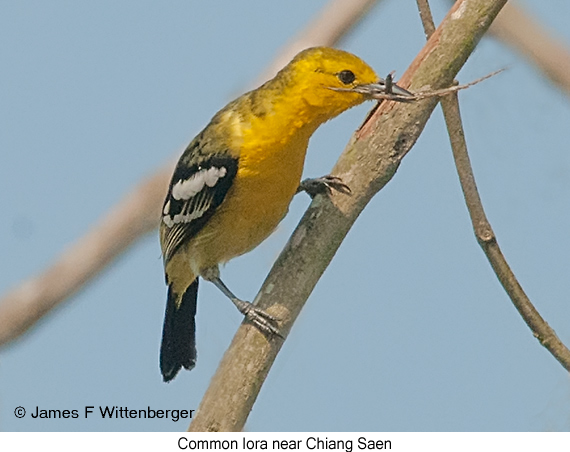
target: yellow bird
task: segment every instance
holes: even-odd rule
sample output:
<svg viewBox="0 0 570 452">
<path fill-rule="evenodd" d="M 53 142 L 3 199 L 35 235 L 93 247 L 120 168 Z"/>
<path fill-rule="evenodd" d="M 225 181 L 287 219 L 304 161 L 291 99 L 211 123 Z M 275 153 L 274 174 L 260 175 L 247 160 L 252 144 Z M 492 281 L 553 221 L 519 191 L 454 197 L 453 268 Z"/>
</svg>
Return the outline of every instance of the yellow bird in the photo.
<svg viewBox="0 0 570 452">
<path fill-rule="evenodd" d="M 160 356 L 160 368 L 164 381 L 171 381 L 181 368 L 192 369 L 196 363 L 195 320 L 199 276 L 215 284 L 252 323 L 268 334 L 279 334 L 274 317 L 235 296 L 220 279 L 219 265 L 254 248 L 271 234 L 285 215 L 292 199 L 298 190 L 305 190 L 312 196 L 334 189 L 345 192 L 349 189 L 337 178 L 330 176 L 307 180 L 300 184 L 309 139 L 320 125 L 344 111 L 380 94 L 394 95 L 395 100 L 405 100 L 411 93 L 377 76 L 371 67 L 353 54 L 332 48 L 318 47 L 302 51 L 270 81 L 234 100 L 216 114 L 206 128 L 195 137 L 183 153 L 174 172 L 164 204 L 160 226 L 160 239 L 163 255 L 168 295 Z"/>
</svg>

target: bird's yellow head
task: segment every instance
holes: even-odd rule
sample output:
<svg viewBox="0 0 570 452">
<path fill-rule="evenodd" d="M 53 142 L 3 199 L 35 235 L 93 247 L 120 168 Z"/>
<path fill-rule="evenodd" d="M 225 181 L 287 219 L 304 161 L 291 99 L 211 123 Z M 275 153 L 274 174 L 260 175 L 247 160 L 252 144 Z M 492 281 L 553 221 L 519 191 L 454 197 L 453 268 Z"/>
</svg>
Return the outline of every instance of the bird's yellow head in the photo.
<svg viewBox="0 0 570 452">
<path fill-rule="evenodd" d="M 288 93 L 295 102 L 302 98 L 306 106 L 314 115 L 321 116 L 323 120 L 329 119 L 352 107 L 370 99 L 374 99 L 375 94 L 386 92 L 386 85 L 384 80 L 377 76 L 371 67 L 355 55 L 341 50 L 324 47 L 317 47 L 307 49 L 299 53 L 275 78 L 286 84 Z M 411 94 L 396 85 L 391 86 L 392 93 L 404 96 Z"/>
</svg>

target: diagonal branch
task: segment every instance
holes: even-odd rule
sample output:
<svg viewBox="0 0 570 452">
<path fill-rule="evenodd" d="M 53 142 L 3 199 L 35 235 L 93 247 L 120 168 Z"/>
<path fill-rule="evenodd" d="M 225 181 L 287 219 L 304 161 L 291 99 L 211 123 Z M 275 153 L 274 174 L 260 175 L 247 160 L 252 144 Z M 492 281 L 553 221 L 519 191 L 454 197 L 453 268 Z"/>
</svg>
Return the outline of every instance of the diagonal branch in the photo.
<svg viewBox="0 0 570 452">
<path fill-rule="evenodd" d="M 132 191 L 121 200 L 84 236 L 74 243 L 57 258 L 48 268 L 38 275 L 30 278 L 6 293 L 0 300 L 0 345 L 4 345 L 24 333 L 46 314 L 77 292 L 104 269 L 110 263 L 140 238 L 157 227 L 163 200 L 167 190 L 168 183 L 174 167 L 174 160 L 161 168 L 155 173 L 135 186 Z M 332 0 L 305 30 L 304 30 L 283 49 L 263 77 L 271 77 L 270 73 L 279 68 L 289 61 L 289 56 L 311 45 L 332 45 L 352 28 L 376 0 L 356 0 L 349 2 L 342 0 Z"/>
<path fill-rule="evenodd" d="M 258 306 L 281 319 L 280 330 L 287 335 L 305 302 L 357 217 L 373 196 L 390 181 L 402 160 L 419 136 L 438 100 L 432 98 L 409 104 L 382 103 L 353 137 L 334 168 L 333 174 L 341 177 L 352 189 L 352 196 L 315 197 L 264 283 L 257 297 Z M 240 327 L 215 374 L 190 427 L 190 431 L 238 431 L 242 429 L 272 364 L 283 343 L 282 339 L 275 337 L 269 340 L 253 326 L 244 322 Z M 507 0 L 459 0 L 452 8 L 442 23 L 408 69 L 398 84 L 415 90 L 428 86 L 433 90 L 449 85 L 504 4 Z"/>
<path fill-rule="evenodd" d="M 515 307 L 540 343 L 559 361 L 566 370 L 570 372 L 570 351 L 560 340 L 552 329 L 535 308 L 519 283 L 501 251 L 495 235 L 485 213 L 477 188 L 468 153 L 461 118 L 457 92 L 440 99 L 450 139 L 453 154 L 459 178 L 476 237 L 497 276 Z M 417 0 L 418 6 L 426 35 L 428 39 L 434 31 L 434 26 L 429 6 L 428 0 Z"/>
</svg>

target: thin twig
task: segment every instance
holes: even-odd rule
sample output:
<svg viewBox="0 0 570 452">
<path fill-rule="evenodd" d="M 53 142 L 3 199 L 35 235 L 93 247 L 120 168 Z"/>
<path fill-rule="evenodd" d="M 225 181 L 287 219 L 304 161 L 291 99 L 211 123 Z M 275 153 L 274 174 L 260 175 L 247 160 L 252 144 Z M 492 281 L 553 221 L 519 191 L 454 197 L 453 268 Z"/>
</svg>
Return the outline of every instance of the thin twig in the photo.
<svg viewBox="0 0 570 452">
<path fill-rule="evenodd" d="M 7 292 L 0 300 L 0 346 L 10 342 L 25 332 L 45 315 L 78 291 L 104 269 L 110 263 L 140 238 L 157 227 L 164 198 L 174 165 L 174 161 L 161 168 L 155 173 L 138 184 L 121 200 L 88 232 L 66 250 L 46 269 L 38 275 L 30 278 Z M 357 0 L 349 2 L 342 0 L 333 0 L 325 7 L 317 18 L 277 55 L 275 62 L 262 78 L 269 77 L 269 72 L 279 70 L 294 54 L 308 46 L 321 45 L 334 45 L 362 16 L 376 0 Z"/>
<path fill-rule="evenodd" d="M 403 158 L 418 138 L 437 102 L 435 97 L 418 102 L 406 103 L 383 102 L 355 135 L 341 156 L 332 172 L 352 188 L 352 196 L 315 197 L 292 236 L 274 265 L 256 298 L 259 307 L 281 319 L 280 331 L 286 336 L 308 297 L 359 214 L 375 194 L 391 180 Z M 279 338 L 268 339 L 252 325 L 243 322 L 222 360 L 199 407 L 197 414 L 190 426 L 190 431 L 238 431 L 242 429 L 272 364 L 283 343 Z M 405 88 L 429 86 L 435 89 L 449 86 L 506 0 L 459 0 L 452 8 L 440 26 L 397 84 Z"/>
<path fill-rule="evenodd" d="M 570 350 L 562 343 L 553 330 L 540 315 L 529 299 L 516 278 L 500 249 L 495 235 L 485 213 L 477 188 L 468 153 L 461 117 L 457 93 L 455 91 L 452 95 L 444 97 L 440 100 L 449 135 L 456 167 L 476 237 L 497 276 L 514 305 L 539 342 L 559 361 L 566 370 L 570 372 Z M 431 16 L 428 0 L 416 0 L 427 37 L 431 36 L 434 25 Z"/>
</svg>

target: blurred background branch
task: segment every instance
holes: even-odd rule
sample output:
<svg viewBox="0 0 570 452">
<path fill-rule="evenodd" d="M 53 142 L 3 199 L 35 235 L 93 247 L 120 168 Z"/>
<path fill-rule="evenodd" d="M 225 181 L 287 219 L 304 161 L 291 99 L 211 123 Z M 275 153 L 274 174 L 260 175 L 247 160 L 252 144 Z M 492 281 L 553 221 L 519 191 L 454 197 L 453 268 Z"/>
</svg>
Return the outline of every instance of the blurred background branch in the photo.
<svg viewBox="0 0 570 452">
<path fill-rule="evenodd" d="M 568 95 L 570 95 L 570 47 L 544 28 L 537 20 L 533 18 L 517 3 L 512 1 L 507 3 L 489 30 L 492 35 L 502 42 L 521 54 L 551 81 Z"/>
</svg>

